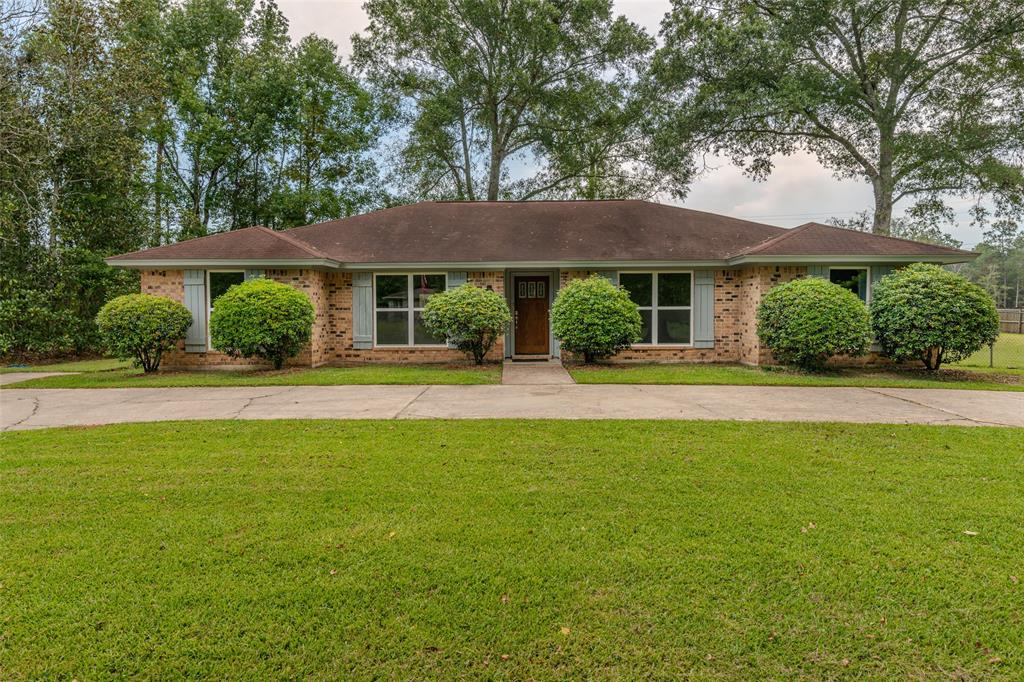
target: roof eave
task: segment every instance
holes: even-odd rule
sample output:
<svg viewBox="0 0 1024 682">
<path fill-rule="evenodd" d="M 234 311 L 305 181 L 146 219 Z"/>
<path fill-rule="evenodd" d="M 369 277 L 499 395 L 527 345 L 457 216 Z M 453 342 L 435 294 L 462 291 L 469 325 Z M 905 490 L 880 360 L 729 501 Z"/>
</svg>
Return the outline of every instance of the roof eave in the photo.
<svg viewBox="0 0 1024 682">
<path fill-rule="evenodd" d="M 920 254 L 886 255 L 857 254 L 845 255 L 765 255 L 755 254 L 738 256 L 728 259 L 728 265 L 761 264 L 866 264 L 901 264 L 911 262 L 922 262 L 942 264 L 953 264 L 967 262 L 977 257 L 978 253 L 968 252 L 958 254 Z"/>
<path fill-rule="evenodd" d="M 338 269 L 342 266 L 338 261 L 322 258 L 296 259 L 180 259 L 157 258 L 149 259 L 120 259 L 114 257 L 105 259 L 106 263 L 113 267 L 128 269 L 168 268 L 179 269 L 242 268 L 286 269 L 291 268 Z"/>
</svg>

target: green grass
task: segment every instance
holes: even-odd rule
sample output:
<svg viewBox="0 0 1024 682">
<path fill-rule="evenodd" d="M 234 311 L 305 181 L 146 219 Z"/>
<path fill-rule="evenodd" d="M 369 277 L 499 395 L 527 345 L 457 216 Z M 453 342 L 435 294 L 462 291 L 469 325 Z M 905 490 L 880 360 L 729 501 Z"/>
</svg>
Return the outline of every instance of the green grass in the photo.
<svg viewBox="0 0 1024 682">
<path fill-rule="evenodd" d="M 472 366 L 420 365 L 363 365 L 348 367 L 323 367 L 314 369 L 252 370 L 161 371 L 153 375 L 146 375 L 134 368 L 41 378 L 10 385 L 4 388 L 80 388 L 242 386 L 379 384 L 491 384 L 501 382 L 501 365 Z"/>
<path fill-rule="evenodd" d="M 996 369 L 1009 369 L 1024 371 L 1024 334 L 1001 333 L 993 349 L 992 359 L 992 367 Z M 990 357 L 989 349 L 987 347 L 956 365 L 961 367 L 989 369 Z"/>
<path fill-rule="evenodd" d="M 941 370 L 934 376 L 923 370 L 839 369 L 820 373 L 809 373 L 773 367 L 765 368 L 725 364 L 632 364 L 624 365 L 575 366 L 568 369 L 577 383 L 586 384 L 689 384 L 799 386 L 850 386 L 904 388 L 937 388 L 1024 391 L 1024 378 L 1016 374 L 984 373 L 955 369 Z"/>
<path fill-rule="evenodd" d="M 82 360 L 48 363 L 28 364 L 24 366 L 8 366 L 0 367 L 0 373 L 37 372 L 49 371 L 56 372 L 93 372 L 129 368 L 130 362 L 109 358 L 101 358 L 99 359 Z"/>
<path fill-rule="evenodd" d="M 0 678 L 99 679 L 115 678 L 534 679 L 1024 679 L 1024 564 L 1024 459 L 1022 430 L 942 427 L 686 422 L 309 422 L 293 421 L 142 424 L 1 434 L 0 443 Z"/>
</svg>

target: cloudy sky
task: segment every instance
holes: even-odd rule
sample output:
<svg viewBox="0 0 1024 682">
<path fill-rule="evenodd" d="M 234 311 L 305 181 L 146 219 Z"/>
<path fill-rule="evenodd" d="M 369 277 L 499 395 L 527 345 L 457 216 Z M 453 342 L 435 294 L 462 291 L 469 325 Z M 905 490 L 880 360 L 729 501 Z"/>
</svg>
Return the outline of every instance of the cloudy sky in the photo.
<svg viewBox="0 0 1024 682">
<path fill-rule="evenodd" d="M 726 160 L 711 160 L 715 168 L 694 183 L 688 197 L 682 204 L 689 208 L 725 214 L 787 227 L 795 226 L 812 220 L 821 221 L 833 216 L 846 218 L 873 206 L 870 188 L 866 183 L 848 180 L 838 181 L 810 155 L 797 154 L 776 159 L 775 172 L 767 182 L 752 182 Z M 296 39 L 314 32 L 336 42 L 346 58 L 350 52 L 350 36 L 365 29 L 367 23 L 361 0 L 278 0 L 280 8 L 289 20 L 292 35 Z M 657 35 L 661 18 L 670 6 L 669 0 L 615 0 L 616 9 L 643 27 L 652 35 Z M 952 234 L 971 247 L 981 236 L 969 227 L 968 212 L 971 201 L 953 199 L 948 202 L 956 210 L 959 224 Z"/>
</svg>

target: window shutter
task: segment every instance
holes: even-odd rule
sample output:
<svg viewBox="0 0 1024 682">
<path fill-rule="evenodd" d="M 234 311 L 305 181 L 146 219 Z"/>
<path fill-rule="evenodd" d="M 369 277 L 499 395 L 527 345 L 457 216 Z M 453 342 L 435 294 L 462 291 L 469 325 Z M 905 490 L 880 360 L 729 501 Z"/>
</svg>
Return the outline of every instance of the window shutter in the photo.
<svg viewBox="0 0 1024 682">
<path fill-rule="evenodd" d="M 618 272 L 614 270 L 599 270 L 594 273 L 608 280 L 614 285 L 618 285 Z"/>
<path fill-rule="evenodd" d="M 815 277 L 828 279 L 828 275 L 829 267 L 826 265 L 808 265 L 807 269 L 809 277 Z"/>
<path fill-rule="evenodd" d="M 373 347 L 373 297 L 372 282 L 373 274 L 366 272 L 354 272 L 353 276 L 352 289 L 352 314 L 353 336 L 353 349 L 368 349 Z"/>
<path fill-rule="evenodd" d="M 446 285 L 447 289 L 450 290 L 466 284 L 468 280 L 468 273 L 464 271 L 452 271 L 447 272 Z M 449 339 L 447 342 L 447 347 L 451 349 L 455 349 L 456 345 L 453 339 Z"/>
<path fill-rule="evenodd" d="M 207 319 L 206 296 L 206 272 L 202 270 L 184 270 L 184 304 L 191 314 L 192 322 L 186 333 L 185 344 L 185 351 L 194 353 L 207 351 Z"/>
<path fill-rule="evenodd" d="M 261 270 L 245 270 L 244 278 L 246 282 L 247 281 L 260 278 L 265 276 L 265 271 Z"/>
<path fill-rule="evenodd" d="M 893 266 L 885 265 L 880 266 L 872 266 L 871 271 L 871 285 L 873 286 L 884 277 L 893 272 L 894 268 Z"/>
<path fill-rule="evenodd" d="M 694 271 L 693 313 L 694 323 L 694 348 L 713 348 L 715 336 L 714 331 L 714 271 L 706 270 Z"/>
</svg>

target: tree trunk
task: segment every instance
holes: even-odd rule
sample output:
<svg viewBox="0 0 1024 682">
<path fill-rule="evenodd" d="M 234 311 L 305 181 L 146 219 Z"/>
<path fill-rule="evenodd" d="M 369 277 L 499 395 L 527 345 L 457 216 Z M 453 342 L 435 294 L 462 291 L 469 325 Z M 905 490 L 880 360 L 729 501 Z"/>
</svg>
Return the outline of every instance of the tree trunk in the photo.
<svg viewBox="0 0 1024 682">
<path fill-rule="evenodd" d="M 878 175 L 872 179 L 875 206 L 874 211 L 872 230 L 873 234 L 889 235 L 891 231 L 894 186 L 893 171 L 893 149 L 891 137 L 883 131 L 879 149 Z"/>
<path fill-rule="evenodd" d="M 150 246 L 159 246 L 162 240 L 162 205 L 163 171 L 164 141 L 161 138 L 157 145 L 155 164 L 154 189 L 154 230 L 151 240 Z"/>
<path fill-rule="evenodd" d="M 492 148 L 489 171 L 487 197 L 487 201 L 495 201 L 498 199 L 501 167 L 503 160 L 503 153 L 496 144 Z"/>
<path fill-rule="evenodd" d="M 873 234 L 890 235 L 893 205 L 893 193 L 891 175 L 890 179 L 878 178 L 872 180 L 875 204 L 872 228 Z"/>
</svg>

